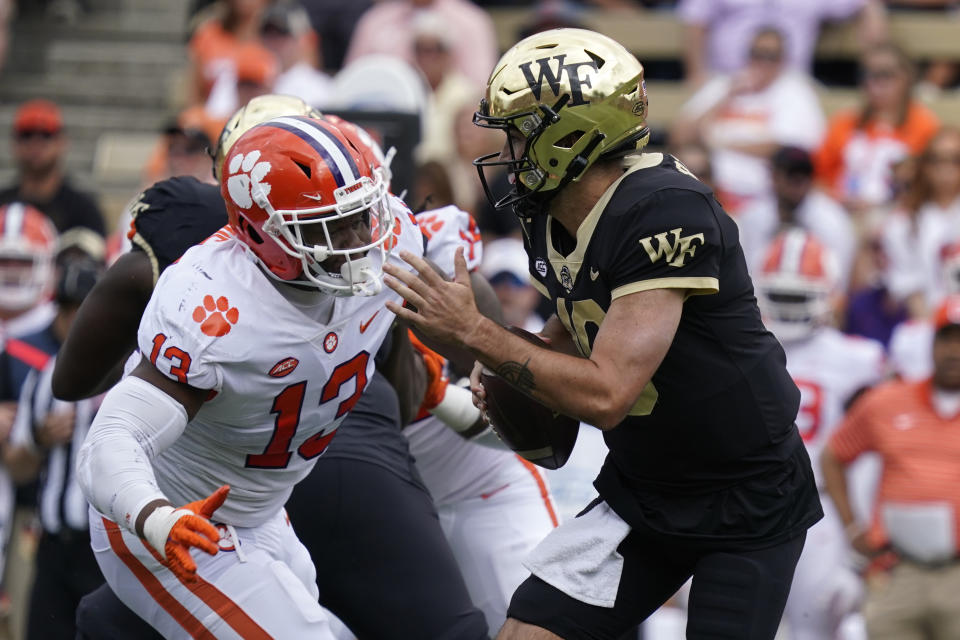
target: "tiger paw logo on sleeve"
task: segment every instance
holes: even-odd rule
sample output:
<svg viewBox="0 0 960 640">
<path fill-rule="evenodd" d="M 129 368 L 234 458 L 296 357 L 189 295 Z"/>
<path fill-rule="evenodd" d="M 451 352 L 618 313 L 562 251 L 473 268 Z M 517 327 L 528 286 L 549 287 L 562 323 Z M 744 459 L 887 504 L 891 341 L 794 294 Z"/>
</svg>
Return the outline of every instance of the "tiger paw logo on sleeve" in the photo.
<svg viewBox="0 0 960 640">
<path fill-rule="evenodd" d="M 213 295 L 206 295 L 203 300 L 203 304 L 198 306 L 194 309 L 192 317 L 194 321 L 201 324 L 201 331 L 206 335 L 213 337 L 220 337 L 228 334 L 239 319 L 239 310 L 235 307 L 231 307 L 228 300 L 224 295 L 214 299 Z"/>
</svg>

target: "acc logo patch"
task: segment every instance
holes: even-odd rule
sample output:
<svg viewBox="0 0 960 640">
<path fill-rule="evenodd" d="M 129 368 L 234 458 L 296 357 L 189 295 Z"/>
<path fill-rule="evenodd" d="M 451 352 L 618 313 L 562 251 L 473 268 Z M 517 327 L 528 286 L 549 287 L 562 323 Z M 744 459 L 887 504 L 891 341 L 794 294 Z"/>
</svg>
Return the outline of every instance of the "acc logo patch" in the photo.
<svg viewBox="0 0 960 640">
<path fill-rule="evenodd" d="M 261 182 L 271 169 L 271 164 L 267 162 L 258 162 L 261 154 L 259 150 L 254 150 L 244 156 L 243 154 L 238 154 L 231 159 L 228 169 L 230 174 L 237 174 L 230 176 L 227 182 L 228 191 L 232 200 L 242 209 L 246 209 L 252 206 L 253 202 L 252 193 L 252 188 L 259 188 L 265 196 L 270 194 L 271 184 Z"/>
<path fill-rule="evenodd" d="M 328 354 L 333 352 L 337 348 L 338 344 L 338 335 L 334 332 L 329 332 L 325 337 L 323 343 L 323 348 Z"/>
<path fill-rule="evenodd" d="M 269 376 L 278 378 L 287 376 L 295 370 L 299 363 L 298 359 L 291 356 L 284 359 L 278 362 L 272 367 L 268 373 Z"/>
<path fill-rule="evenodd" d="M 541 277 L 545 277 L 547 273 L 547 266 L 546 261 L 542 258 L 537 258 L 535 261 L 535 268 L 537 272 Z"/>
</svg>

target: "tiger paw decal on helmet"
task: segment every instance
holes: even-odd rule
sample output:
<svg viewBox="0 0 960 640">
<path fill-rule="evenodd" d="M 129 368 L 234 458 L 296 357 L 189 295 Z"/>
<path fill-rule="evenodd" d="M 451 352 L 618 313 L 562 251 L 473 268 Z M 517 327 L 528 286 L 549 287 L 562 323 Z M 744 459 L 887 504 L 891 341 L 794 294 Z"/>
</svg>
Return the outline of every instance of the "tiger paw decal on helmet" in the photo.
<svg viewBox="0 0 960 640">
<path fill-rule="evenodd" d="M 249 209 L 253 204 L 252 189 L 258 187 L 264 196 L 270 195 L 271 185 L 267 183 L 261 182 L 271 169 L 271 164 L 267 162 L 258 162 L 261 154 L 259 150 L 254 150 L 244 155 L 240 153 L 231 159 L 228 169 L 227 189 L 232 200 L 242 209 Z"/>
</svg>

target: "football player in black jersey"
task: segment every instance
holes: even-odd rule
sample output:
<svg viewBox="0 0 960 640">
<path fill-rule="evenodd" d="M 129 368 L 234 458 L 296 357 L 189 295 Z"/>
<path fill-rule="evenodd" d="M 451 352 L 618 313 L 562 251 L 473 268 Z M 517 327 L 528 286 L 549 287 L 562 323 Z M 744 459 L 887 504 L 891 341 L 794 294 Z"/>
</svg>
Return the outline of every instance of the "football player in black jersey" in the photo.
<svg viewBox="0 0 960 640">
<path fill-rule="evenodd" d="M 476 313 L 461 258 L 457 280 L 444 283 L 416 257 L 406 256 L 420 277 L 389 268 L 388 283 L 416 308 L 390 308 L 434 338 L 469 348 L 484 365 L 544 404 L 602 429 L 610 452 L 594 484 L 600 496 L 575 519 L 558 527 L 531 555 L 526 564 L 533 574 L 514 595 L 499 639 L 616 638 L 654 611 L 692 575 L 687 638 L 774 638 L 807 529 L 823 516 L 809 460 L 796 427 L 799 394 L 786 369 L 783 349 L 762 324 L 734 222 L 722 209 L 709 190 L 672 156 L 641 152 L 650 135 L 645 123 L 647 99 L 642 66 L 626 49 L 606 36 L 586 30 L 558 29 L 531 36 L 508 50 L 493 72 L 474 123 L 506 132 L 504 151 L 476 160 L 482 178 L 490 167 L 506 168 L 513 188 L 496 206 L 512 206 L 522 223 L 532 282 L 557 308 L 543 332 L 553 349 L 536 347 Z M 484 403 L 477 367 L 472 381 L 478 407 Z"/>
<path fill-rule="evenodd" d="M 309 475 L 295 489 L 285 508 L 316 565 L 321 604 L 334 612 L 358 637 L 387 640 L 400 637 L 479 640 L 488 636 L 485 618 L 473 603 L 439 523 L 432 499 L 420 479 L 401 428 L 402 412 L 395 387 L 410 387 L 400 393 L 417 397 L 406 413 L 414 413 L 423 395 L 424 384 L 408 384 L 417 377 L 388 344 L 390 335 L 380 353 L 391 352 L 384 362 L 378 353 L 377 370 L 357 404 L 341 425 L 337 436 Z M 79 398 L 103 391 L 119 378 L 124 357 L 136 346 L 136 331 L 159 274 L 187 250 L 227 225 L 227 214 L 218 187 L 187 177 L 177 177 L 154 184 L 133 205 L 132 250 L 119 258 L 87 299 L 59 355 L 54 374 L 54 392 L 62 398 Z M 77 613 L 78 639 L 158 638 L 155 630 L 126 607 L 106 584 L 83 599 Z M 233 142 L 250 127 L 278 115 L 321 115 L 297 98 L 264 95 L 251 101 L 227 123 L 214 164 L 219 167 Z M 410 350 L 405 328 L 396 333 Z"/>
</svg>

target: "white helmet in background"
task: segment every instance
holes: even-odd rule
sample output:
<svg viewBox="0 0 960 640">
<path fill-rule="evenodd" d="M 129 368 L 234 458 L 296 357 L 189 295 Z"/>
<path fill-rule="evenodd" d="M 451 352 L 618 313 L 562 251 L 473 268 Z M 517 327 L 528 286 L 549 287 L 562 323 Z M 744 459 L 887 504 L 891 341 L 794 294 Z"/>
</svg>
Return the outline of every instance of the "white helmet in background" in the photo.
<svg viewBox="0 0 960 640">
<path fill-rule="evenodd" d="M 54 263 L 57 241 L 56 229 L 46 216 L 34 207 L 20 202 L 14 202 L 0 207 L 0 309 L 7 311 L 26 311 L 50 297 L 54 284 L 55 271 Z"/>
<path fill-rule="evenodd" d="M 756 277 L 756 292 L 760 309 L 766 326 L 782 341 L 792 341 L 806 338 L 819 326 L 829 324 L 833 310 L 832 299 L 839 284 L 839 271 L 835 258 L 826 246 L 802 229 L 792 228 L 777 235 L 765 251 L 760 274 Z"/>
</svg>

